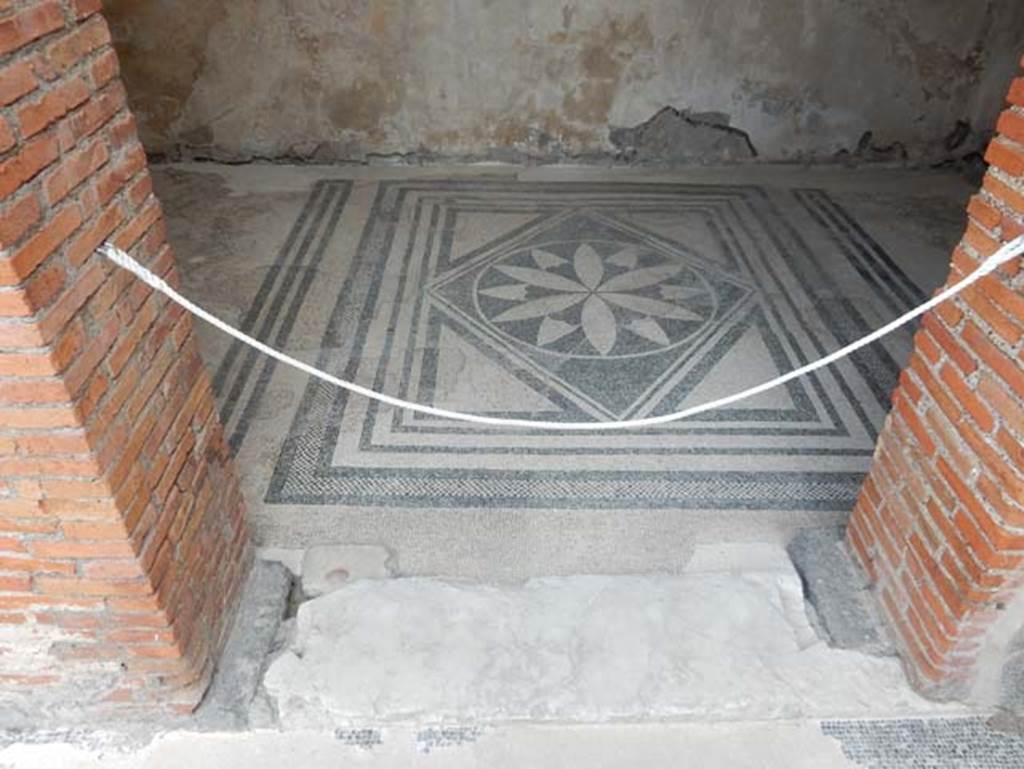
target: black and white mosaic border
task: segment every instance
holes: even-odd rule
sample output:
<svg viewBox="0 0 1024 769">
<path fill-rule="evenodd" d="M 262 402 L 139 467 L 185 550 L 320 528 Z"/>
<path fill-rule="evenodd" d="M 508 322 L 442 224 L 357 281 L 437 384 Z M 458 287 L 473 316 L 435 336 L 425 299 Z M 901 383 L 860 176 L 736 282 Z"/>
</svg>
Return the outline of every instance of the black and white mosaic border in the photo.
<svg viewBox="0 0 1024 769">
<path fill-rule="evenodd" d="M 628 486 L 640 494 L 623 494 L 622 480 L 606 472 L 583 473 L 455 471 L 331 467 L 332 425 L 337 423 L 346 394 L 338 393 L 333 401 L 325 400 L 318 384 L 308 386 L 266 497 L 268 502 L 410 506 L 494 506 L 506 504 L 521 507 L 673 507 L 844 510 L 852 504 L 862 473 L 657 472 L 630 474 Z M 817 284 L 826 287 L 834 299 L 818 307 L 835 339 L 844 343 L 871 329 L 853 301 L 845 300 L 798 230 L 784 218 L 768 195 L 758 188 L 745 186 L 552 184 L 537 185 L 503 182 L 431 182 L 382 182 L 352 273 L 357 274 L 367 252 L 379 252 L 392 232 L 404 197 L 411 189 L 438 194 L 483 193 L 512 189 L 523 194 L 577 193 L 687 195 L 708 194 L 749 199 L 778 250 L 799 252 Z M 866 270 L 884 285 L 886 302 L 901 306 L 914 300 L 916 287 L 837 203 L 821 190 L 795 190 L 796 199 L 834 240 L 845 244 L 839 249 L 863 276 Z M 886 403 L 899 368 L 884 346 L 859 353 L 852 362 L 880 403 Z M 366 320 L 352 317 L 355 310 L 346 300 L 353 280 L 366 280 L 365 272 L 361 278 L 349 276 L 327 330 L 323 347 L 335 346 L 333 353 L 357 359 L 358 332 L 346 335 L 345 350 L 337 350 L 338 329 Z"/>
</svg>

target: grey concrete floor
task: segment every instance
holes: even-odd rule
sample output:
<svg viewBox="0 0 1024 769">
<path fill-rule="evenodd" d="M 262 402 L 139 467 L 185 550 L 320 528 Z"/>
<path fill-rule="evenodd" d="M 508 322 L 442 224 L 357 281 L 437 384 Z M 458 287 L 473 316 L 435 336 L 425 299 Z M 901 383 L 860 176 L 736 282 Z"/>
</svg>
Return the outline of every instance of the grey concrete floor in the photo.
<svg viewBox="0 0 1024 769">
<path fill-rule="evenodd" d="M 942 282 L 973 185 L 953 172 L 791 167 L 703 168 L 676 172 L 624 169 L 488 166 L 441 168 L 180 164 L 153 167 L 186 293 L 217 314 L 298 357 L 374 385 L 450 407 L 583 419 L 665 411 L 722 394 L 828 351 L 895 316 Z M 772 394 L 724 418 L 654 434 L 570 441 L 563 436 L 461 432 L 352 401 L 340 403 L 296 372 L 247 358 L 220 333 L 201 324 L 200 338 L 237 454 L 256 539 L 264 548 L 289 549 L 336 543 L 378 544 L 390 549 L 402 576 L 443 576 L 493 581 L 576 574 L 681 573 L 700 542 L 787 542 L 797 529 L 843 522 L 886 409 L 886 396 L 908 348 L 909 334 L 899 334 L 861 360 L 843 365 L 802 390 Z M 545 315 L 546 330 L 500 322 L 510 305 L 480 297 L 529 261 L 539 244 L 557 252 L 545 268 L 572 280 L 571 263 L 581 245 L 594 245 L 607 281 L 629 269 L 681 261 L 665 285 L 641 289 L 641 299 L 705 292 L 714 299 L 686 306 L 708 321 L 698 327 L 648 313 L 604 314 L 604 327 L 566 312 Z M 444 323 L 433 324 L 415 299 L 426 291 Z M 634 471 L 652 480 L 639 492 L 625 481 Z M 464 255 L 473 270 L 443 272 Z M 529 285 L 497 288 L 533 298 Z M 540 350 L 552 330 L 567 335 Z M 640 248 L 639 263 L 621 251 Z"/>
</svg>

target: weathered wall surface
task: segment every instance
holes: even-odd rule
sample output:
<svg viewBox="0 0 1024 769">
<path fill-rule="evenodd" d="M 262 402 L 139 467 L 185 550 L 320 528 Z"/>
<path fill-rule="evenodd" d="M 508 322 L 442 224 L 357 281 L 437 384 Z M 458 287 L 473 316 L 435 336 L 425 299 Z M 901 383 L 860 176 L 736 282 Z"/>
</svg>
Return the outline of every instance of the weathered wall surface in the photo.
<svg viewBox="0 0 1024 769">
<path fill-rule="evenodd" d="M 828 159 L 848 153 L 860 157 L 933 161 L 982 147 L 1024 44 L 1024 3 L 1015 0 L 427 0 L 105 0 L 130 97 L 151 152 L 236 159 L 255 157 L 356 160 L 378 155 L 438 157 L 563 159 L 618 156 L 637 160 L 685 162 L 756 157 L 762 160 Z"/>
</svg>

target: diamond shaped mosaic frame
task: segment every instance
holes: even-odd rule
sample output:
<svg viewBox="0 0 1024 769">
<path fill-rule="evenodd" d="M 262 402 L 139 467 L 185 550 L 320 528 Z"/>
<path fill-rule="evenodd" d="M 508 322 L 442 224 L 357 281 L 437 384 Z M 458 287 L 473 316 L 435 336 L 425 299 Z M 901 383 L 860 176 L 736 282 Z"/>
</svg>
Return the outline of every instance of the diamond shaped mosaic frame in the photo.
<svg viewBox="0 0 1024 769">
<path fill-rule="evenodd" d="M 466 265 L 504 258 L 535 235 L 549 238 L 552 220 L 590 217 L 615 230 L 617 243 L 629 232 L 691 262 L 703 260 L 727 284 L 751 292 L 735 302 L 730 319 L 672 363 L 689 358 L 654 397 L 627 407 L 631 414 L 679 405 L 747 335 L 758 332 L 776 368 L 790 367 L 853 338 L 869 326 L 853 299 L 845 297 L 806 242 L 766 192 L 755 187 L 652 184 L 538 184 L 428 181 L 382 183 L 355 259 L 325 333 L 320 366 L 408 397 L 437 396 L 437 364 L 444 334 L 515 377 L 566 418 L 577 418 L 581 406 L 543 365 L 509 365 L 516 338 L 495 343 L 494 324 L 467 312 L 466 294 L 451 291 Z M 604 445 L 447 423 L 361 403 L 313 382 L 308 386 L 275 472 L 267 501 L 311 504 L 565 508 L 570 507 L 845 509 L 852 503 L 898 370 L 892 354 L 882 347 L 868 350 L 826 377 L 813 378 L 790 389 L 786 406 L 735 408 L 656 434 L 628 434 Z M 650 224 L 685 216 L 702 225 L 716 247 L 713 255 Z M 459 223 L 475 215 L 481 222 L 506 217 L 504 230 L 460 252 Z M 770 290 L 770 274 L 783 272 L 780 290 Z M 368 337 L 383 342 L 369 355 L 364 343 Z M 576 242 L 600 241 L 591 230 Z M 502 413 L 537 415 L 537 409 Z"/>
</svg>

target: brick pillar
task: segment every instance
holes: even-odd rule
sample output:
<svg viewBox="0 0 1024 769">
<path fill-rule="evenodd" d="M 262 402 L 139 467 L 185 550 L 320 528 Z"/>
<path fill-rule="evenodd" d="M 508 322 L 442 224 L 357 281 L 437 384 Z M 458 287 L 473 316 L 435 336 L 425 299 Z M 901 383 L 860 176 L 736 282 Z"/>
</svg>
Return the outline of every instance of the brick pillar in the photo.
<svg viewBox="0 0 1024 769">
<path fill-rule="evenodd" d="M 138 141 L 99 0 L 0 0 L 0 725 L 14 716 L 96 705 L 101 709 L 164 705 L 191 710 L 204 690 L 248 562 L 249 548 L 239 488 L 189 318 L 154 292 L 94 254 L 95 247 L 108 238 L 173 283 L 176 277 L 159 204 L 152 193 L 145 155 Z"/>
<path fill-rule="evenodd" d="M 914 350 L 893 399 L 894 407 L 882 431 L 871 469 L 850 521 L 847 539 L 872 580 L 885 617 L 899 643 L 906 666 L 922 690 L 936 696 L 963 696 L 974 682 L 981 650 L 1007 602 L 1017 594 L 1024 579 L 1024 276 L 1018 259 L 924 318 L 915 339 Z M 958 281 L 1001 245 L 1024 230 L 1024 78 L 1016 79 L 1010 91 L 1008 108 L 1001 116 L 986 158 L 990 165 L 982 190 L 969 202 L 967 231 L 953 255 L 948 284 Z"/>
</svg>

